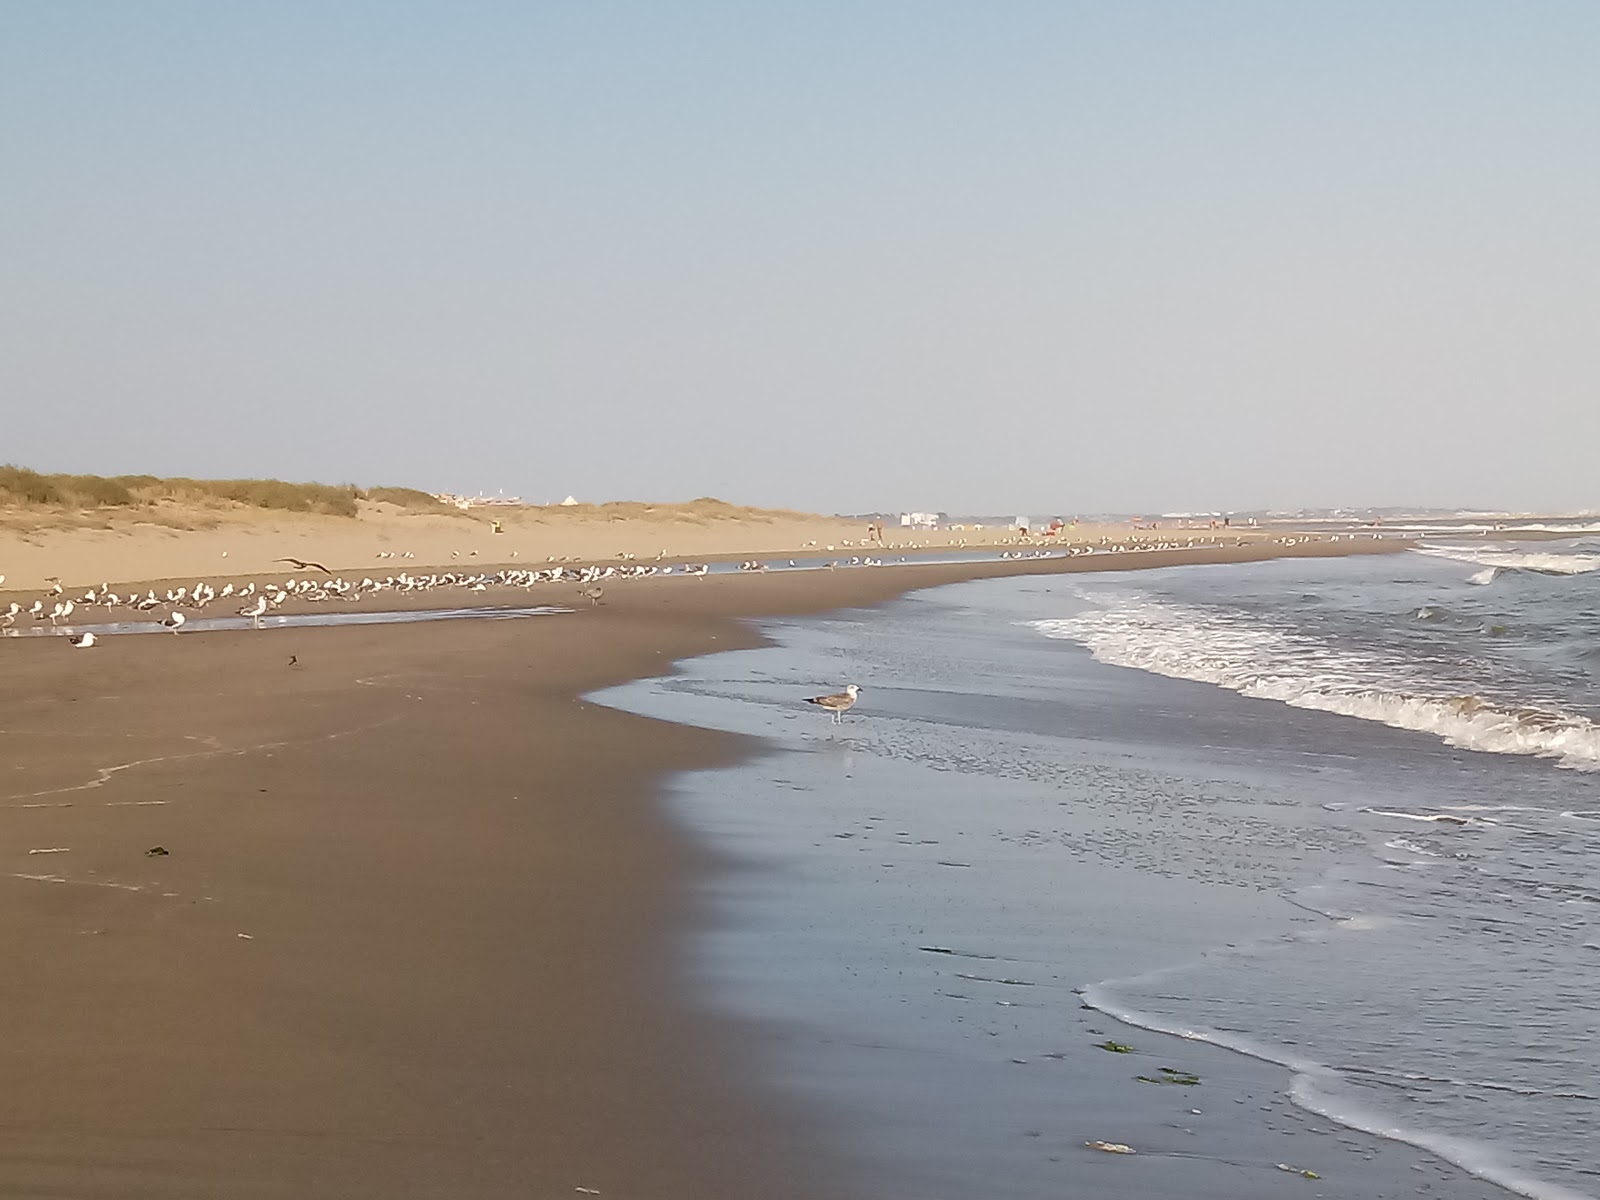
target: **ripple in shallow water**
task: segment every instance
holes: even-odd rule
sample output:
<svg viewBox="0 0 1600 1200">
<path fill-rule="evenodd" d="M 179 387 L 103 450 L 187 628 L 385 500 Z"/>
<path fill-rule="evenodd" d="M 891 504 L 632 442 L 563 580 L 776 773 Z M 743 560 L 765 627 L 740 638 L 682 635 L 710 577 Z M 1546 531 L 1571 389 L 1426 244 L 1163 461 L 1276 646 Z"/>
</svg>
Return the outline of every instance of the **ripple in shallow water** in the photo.
<svg viewBox="0 0 1600 1200">
<path fill-rule="evenodd" d="M 261 629 L 409 623 L 473 619 L 513 619 L 570 613 L 572 609 L 554 606 L 510 607 L 506 605 L 406 611 L 350 612 L 317 612 L 263 616 L 260 621 Z M 191 617 L 183 627 L 182 637 L 198 632 L 231 631 L 253 629 L 253 619 L 240 616 Z M 132 634 L 171 634 L 158 620 L 113 622 L 81 627 L 93 630 L 96 636 Z M 68 636 L 78 631 L 79 627 L 63 625 L 12 631 L 14 636 Z"/>
</svg>

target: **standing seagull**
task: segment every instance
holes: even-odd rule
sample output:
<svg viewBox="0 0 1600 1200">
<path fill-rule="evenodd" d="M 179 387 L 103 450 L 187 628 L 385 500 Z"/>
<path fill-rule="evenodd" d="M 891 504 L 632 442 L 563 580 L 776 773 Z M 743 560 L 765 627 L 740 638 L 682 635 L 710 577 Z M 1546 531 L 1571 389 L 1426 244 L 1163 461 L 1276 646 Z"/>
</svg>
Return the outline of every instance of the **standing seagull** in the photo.
<svg viewBox="0 0 1600 1200">
<path fill-rule="evenodd" d="M 173 610 L 169 616 L 160 622 L 163 627 L 171 630 L 175 634 L 180 631 L 186 620 L 185 614 L 179 611 Z"/>
<path fill-rule="evenodd" d="M 807 703 L 822 707 L 832 714 L 833 723 L 841 723 L 843 714 L 855 705 L 858 695 L 862 689 L 852 682 L 843 692 L 805 699 Z"/>
<path fill-rule="evenodd" d="M 254 604 L 241 607 L 237 614 L 252 618 L 253 628 L 261 629 L 261 617 L 267 611 L 268 602 L 265 593 L 261 593 L 257 598 Z"/>
<path fill-rule="evenodd" d="M 604 588 L 598 584 L 590 587 L 580 589 L 580 594 L 589 600 L 592 607 L 597 606 L 600 602 L 604 594 Z"/>
</svg>

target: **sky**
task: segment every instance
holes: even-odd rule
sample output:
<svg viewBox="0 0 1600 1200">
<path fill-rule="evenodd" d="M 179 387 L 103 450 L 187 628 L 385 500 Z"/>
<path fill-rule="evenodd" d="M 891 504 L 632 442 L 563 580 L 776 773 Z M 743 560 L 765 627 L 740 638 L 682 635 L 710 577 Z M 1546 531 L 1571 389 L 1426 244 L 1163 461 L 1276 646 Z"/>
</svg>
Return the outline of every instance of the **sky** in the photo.
<svg viewBox="0 0 1600 1200">
<path fill-rule="evenodd" d="M 0 459 L 50 471 L 295 479 L 588 500 L 696 498 L 824 511 L 1109 512 L 1396 504 L 1567 511 L 1600 505 L 1600 5 L 1590 0 L 1270 0 L 966 0 L 488 0 L 0 1 Z"/>
</svg>

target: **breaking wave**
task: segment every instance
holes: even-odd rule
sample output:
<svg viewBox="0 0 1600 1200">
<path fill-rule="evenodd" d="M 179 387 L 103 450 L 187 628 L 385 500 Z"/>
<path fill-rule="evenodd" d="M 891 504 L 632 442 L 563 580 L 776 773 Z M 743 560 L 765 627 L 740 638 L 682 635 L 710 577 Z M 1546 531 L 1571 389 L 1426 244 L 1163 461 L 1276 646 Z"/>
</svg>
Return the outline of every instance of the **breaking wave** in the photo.
<svg viewBox="0 0 1600 1200">
<path fill-rule="evenodd" d="M 1044 636 L 1080 642 L 1100 661 L 1171 677 L 1213 684 L 1250 697 L 1362 719 L 1433 735 L 1450 745 L 1478 751 L 1548 758 L 1569 769 L 1600 772 L 1600 725 L 1584 717 L 1539 704 L 1511 706 L 1426 678 L 1424 664 L 1399 662 L 1332 648 L 1313 638 L 1276 629 L 1244 618 L 1176 603 L 1101 596 L 1096 601 L 1108 605 L 1070 618 L 1030 622 Z"/>
<path fill-rule="evenodd" d="M 1572 536 L 1600 533 L 1600 525 L 1590 521 L 1575 520 L 1566 522 L 1515 522 L 1497 521 L 1493 523 L 1430 522 L 1418 522 L 1384 525 L 1384 529 L 1393 532 L 1448 534 L 1492 534 L 1545 533 Z"/>
<path fill-rule="evenodd" d="M 1488 583 L 1503 571 L 1514 570 L 1557 576 L 1578 575 L 1600 570 L 1600 554 L 1574 553 L 1529 552 L 1472 548 L 1442 547 L 1419 547 L 1412 552 L 1432 557 L 1443 558 L 1481 566 L 1487 569 L 1471 576 L 1472 583 Z"/>
</svg>

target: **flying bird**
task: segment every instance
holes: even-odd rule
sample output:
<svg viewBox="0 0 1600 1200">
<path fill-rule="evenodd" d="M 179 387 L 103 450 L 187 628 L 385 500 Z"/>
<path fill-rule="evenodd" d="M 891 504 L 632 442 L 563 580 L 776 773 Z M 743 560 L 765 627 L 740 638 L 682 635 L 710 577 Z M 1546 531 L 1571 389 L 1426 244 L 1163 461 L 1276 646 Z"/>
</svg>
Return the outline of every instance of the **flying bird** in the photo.
<svg viewBox="0 0 1600 1200">
<path fill-rule="evenodd" d="M 843 692 L 815 697 L 806 698 L 806 702 L 824 708 L 832 714 L 832 723 L 841 723 L 842 714 L 853 707 L 861 690 L 857 684 L 849 684 Z"/>
<path fill-rule="evenodd" d="M 284 557 L 272 561 L 291 564 L 298 570 L 304 570 L 313 569 L 328 574 L 332 573 L 329 568 L 317 562 L 301 560 L 291 557 Z"/>
</svg>

